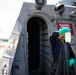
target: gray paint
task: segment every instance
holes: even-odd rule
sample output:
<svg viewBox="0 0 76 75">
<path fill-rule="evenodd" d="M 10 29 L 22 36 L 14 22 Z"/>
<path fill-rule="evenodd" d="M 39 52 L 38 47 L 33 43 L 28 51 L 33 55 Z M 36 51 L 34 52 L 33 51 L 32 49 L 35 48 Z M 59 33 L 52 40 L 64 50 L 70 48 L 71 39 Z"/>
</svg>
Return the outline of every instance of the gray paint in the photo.
<svg viewBox="0 0 76 75">
<path fill-rule="evenodd" d="M 16 26 L 15 26 L 11 36 L 10 39 L 13 38 L 14 38 L 15 33 L 17 35 L 19 35 L 15 38 L 19 41 L 18 42 L 15 52 L 11 53 L 10 51 L 9 54 L 7 52 L 5 52 L 9 50 L 5 50 L 5 51 L 1 60 L 0 61 L 1 62 L 0 65 L 1 66 L 0 69 L 0 75 L 2 75 L 2 72 L 3 64 L 7 64 L 7 73 L 8 71 L 7 75 L 28 75 L 30 74 L 29 71 L 29 67 L 28 62 L 29 64 L 28 55 L 28 42 L 27 29 L 28 31 L 27 26 L 29 24 L 27 24 L 30 19 L 34 19 L 35 18 L 39 25 L 40 31 L 40 35 L 39 33 L 40 40 L 35 39 L 37 40 L 35 41 L 40 41 L 40 61 L 39 68 L 34 72 L 32 72 L 31 75 L 51 75 L 50 71 L 51 67 L 51 64 L 53 60 L 52 59 L 52 54 L 51 47 L 49 39 L 49 37 L 53 31 L 57 31 L 58 30 L 57 26 L 57 22 L 68 23 L 72 23 L 74 31 L 74 35 L 72 36 L 74 40 L 75 41 L 70 44 L 75 47 L 73 48 L 76 49 L 75 42 L 76 44 L 76 38 L 75 40 L 76 36 L 75 32 L 76 30 L 75 31 L 76 27 L 76 24 L 75 26 L 76 22 L 75 21 L 76 19 L 69 19 L 69 14 L 74 10 L 76 10 L 76 7 L 72 6 L 74 7 L 70 6 L 65 6 L 65 10 L 63 14 L 62 15 L 61 17 L 58 12 L 53 11 L 53 9 L 54 5 L 45 5 L 42 9 L 41 11 L 36 10 L 35 5 L 34 3 L 26 3 L 24 2 L 19 16 L 16 23 Z M 76 55 L 76 50 L 74 50 L 74 51 Z M 32 32 L 31 29 L 30 32 Z M 7 55 L 11 54 L 10 55 L 10 56 Z M 36 19 L 39 18 L 41 19 Z"/>
</svg>

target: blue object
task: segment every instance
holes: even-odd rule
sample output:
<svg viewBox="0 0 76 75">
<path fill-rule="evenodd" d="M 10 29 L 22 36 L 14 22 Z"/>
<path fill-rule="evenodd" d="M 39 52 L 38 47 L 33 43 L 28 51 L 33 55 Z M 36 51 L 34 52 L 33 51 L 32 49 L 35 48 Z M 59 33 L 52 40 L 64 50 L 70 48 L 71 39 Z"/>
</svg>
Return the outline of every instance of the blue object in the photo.
<svg viewBox="0 0 76 75">
<path fill-rule="evenodd" d="M 61 29 L 59 29 L 58 33 L 59 31 L 59 35 L 63 34 L 67 32 L 70 32 L 71 31 L 69 27 L 65 27 Z"/>
<path fill-rule="evenodd" d="M 69 66 L 71 67 L 74 63 L 75 61 L 72 57 L 69 61 Z"/>
</svg>

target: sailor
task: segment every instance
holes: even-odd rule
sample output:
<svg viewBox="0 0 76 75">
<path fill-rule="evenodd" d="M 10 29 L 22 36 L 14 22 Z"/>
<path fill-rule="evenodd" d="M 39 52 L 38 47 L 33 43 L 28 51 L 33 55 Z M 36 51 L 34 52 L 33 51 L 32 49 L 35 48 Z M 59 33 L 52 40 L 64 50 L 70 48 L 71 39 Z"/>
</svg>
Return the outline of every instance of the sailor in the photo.
<svg viewBox="0 0 76 75">
<path fill-rule="evenodd" d="M 52 75 L 75 75 L 74 69 L 73 65 L 75 61 L 75 56 L 69 43 L 67 42 L 65 42 L 65 33 L 67 33 L 71 31 L 69 27 L 64 27 L 58 30 L 59 31 L 53 32 L 53 33 L 50 37 L 50 41 L 52 48 L 53 62 L 53 63 L 51 71 Z"/>
</svg>

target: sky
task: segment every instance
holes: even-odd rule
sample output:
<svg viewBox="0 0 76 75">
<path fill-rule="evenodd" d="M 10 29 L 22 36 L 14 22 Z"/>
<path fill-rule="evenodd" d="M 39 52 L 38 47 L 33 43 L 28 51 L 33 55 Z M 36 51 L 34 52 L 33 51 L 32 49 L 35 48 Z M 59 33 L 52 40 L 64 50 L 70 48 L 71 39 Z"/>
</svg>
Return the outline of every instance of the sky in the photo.
<svg viewBox="0 0 76 75">
<path fill-rule="evenodd" d="M 5 39 L 9 39 L 14 26 L 19 15 L 23 2 L 30 2 L 35 3 L 35 0 L 0 0 L 0 38 L 3 39 L 1 38 Z M 59 3 L 57 2 L 61 0 L 59 0 L 47 0 L 47 4 L 54 4 Z"/>
</svg>

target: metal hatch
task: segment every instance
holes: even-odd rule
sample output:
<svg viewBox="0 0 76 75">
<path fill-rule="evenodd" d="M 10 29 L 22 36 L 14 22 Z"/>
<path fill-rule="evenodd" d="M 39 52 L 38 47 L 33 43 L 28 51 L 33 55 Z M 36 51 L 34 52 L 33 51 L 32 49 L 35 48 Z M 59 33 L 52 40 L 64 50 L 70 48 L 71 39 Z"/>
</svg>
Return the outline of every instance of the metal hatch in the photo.
<svg viewBox="0 0 76 75">
<path fill-rule="evenodd" d="M 13 71 L 15 73 L 12 75 L 23 75 L 21 74 L 26 75 L 50 75 L 51 61 L 51 54 L 50 43 L 49 39 L 50 33 L 50 23 L 51 25 L 49 18 L 48 19 L 47 15 L 39 13 L 36 13 L 26 19 L 25 20 L 21 35 L 19 42 L 18 48 L 16 49 L 18 49 L 16 53 L 13 65 L 14 65 L 18 63 L 19 65 L 20 66 L 18 72 L 17 70 Z M 20 63 L 22 63 L 22 66 L 19 64 Z M 23 69 L 20 69 L 21 68 Z"/>
</svg>

